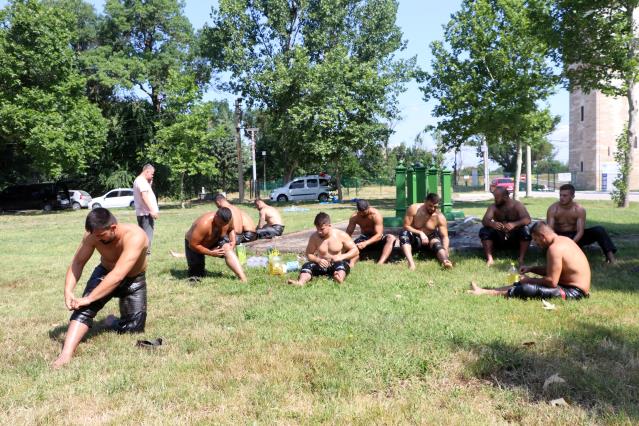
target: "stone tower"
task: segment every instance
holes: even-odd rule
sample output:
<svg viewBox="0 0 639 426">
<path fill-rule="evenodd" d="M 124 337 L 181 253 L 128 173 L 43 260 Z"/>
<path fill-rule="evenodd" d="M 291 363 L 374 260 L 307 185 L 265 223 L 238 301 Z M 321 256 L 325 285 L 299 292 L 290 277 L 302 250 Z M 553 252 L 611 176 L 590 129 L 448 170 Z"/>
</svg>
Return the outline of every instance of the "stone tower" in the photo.
<svg viewBox="0 0 639 426">
<path fill-rule="evenodd" d="M 577 189 L 604 191 L 611 191 L 618 171 L 618 167 L 613 157 L 616 149 L 616 140 L 624 128 L 628 114 L 626 98 L 615 98 L 607 96 L 598 91 L 593 91 L 587 94 L 577 90 L 570 93 L 569 132 L 569 169 L 573 177 L 573 182 Z M 632 145 L 634 159 L 631 177 L 631 190 L 639 188 L 639 152 L 636 139 Z"/>
</svg>

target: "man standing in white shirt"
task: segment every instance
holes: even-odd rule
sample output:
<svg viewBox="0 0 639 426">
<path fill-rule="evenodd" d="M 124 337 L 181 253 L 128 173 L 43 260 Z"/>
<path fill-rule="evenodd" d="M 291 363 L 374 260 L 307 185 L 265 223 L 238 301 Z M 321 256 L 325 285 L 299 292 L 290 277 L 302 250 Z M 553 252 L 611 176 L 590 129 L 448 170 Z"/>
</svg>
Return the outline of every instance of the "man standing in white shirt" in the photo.
<svg viewBox="0 0 639 426">
<path fill-rule="evenodd" d="M 144 230 L 147 235 L 149 242 L 147 254 L 150 254 L 151 244 L 153 239 L 154 221 L 159 217 L 159 210 L 156 197 L 151 187 L 155 169 L 150 163 L 143 166 L 141 174 L 135 180 L 133 186 L 134 202 L 138 225 Z"/>
</svg>

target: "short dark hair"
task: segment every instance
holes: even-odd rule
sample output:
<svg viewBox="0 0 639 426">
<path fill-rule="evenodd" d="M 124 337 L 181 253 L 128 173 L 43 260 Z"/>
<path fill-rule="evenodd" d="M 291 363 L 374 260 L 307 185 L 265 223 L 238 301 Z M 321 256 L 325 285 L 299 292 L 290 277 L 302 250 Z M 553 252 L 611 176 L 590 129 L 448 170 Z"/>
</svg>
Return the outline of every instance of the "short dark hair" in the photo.
<svg viewBox="0 0 639 426">
<path fill-rule="evenodd" d="M 361 212 L 366 210 L 369 208 L 369 204 L 366 200 L 360 199 L 359 198 L 356 202 L 356 204 L 357 210 Z"/>
<path fill-rule="evenodd" d="M 214 197 L 214 201 L 226 200 L 226 198 L 223 194 L 219 193 L 217 193 Z"/>
<path fill-rule="evenodd" d="M 90 233 L 91 233 L 97 230 L 103 230 L 109 228 L 112 224 L 117 224 L 117 220 L 110 211 L 105 208 L 99 207 L 91 210 L 88 214 L 85 221 L 85 230 Z"/>
<path fill-rule="evenodd" d="M 331 223 L 330 218 L 328 214 L 324 212 L 319 212 L 316 216 L 314 220 L 314 224 L 316 227 L 319 226 Z"/>
<path fill-rule="evenodd" d="M 545 221 L 541 220 L 539 220 L 534 223 L 530 229 L 531 234 L 538 234 L 545 230 L 551 228 L 547 225 Z"/>
<path fill-rule="evenodd" d="M 426 197 L 425 196 L 425 201 L 429 201 L 435 204 L 439 203 L 440 201 L 440 197 L 438 194 L 434 193 L 428 193 Z"/>
<path fill-rule="evenodd" d="M 225 223 L 229 223 L 229 222 L 232 218 L 232 210 L 226 207 L 222 207 L 217 210 L 217 216 Z"/>
<path fill-rule="evenodd" d="M 569 190 L 571 193 L 571 195 L 575 195 L 575 187 L 571 184 L 563 184 L 565 185 L 561 185 L 559 189 L 561 191 L 565 190 Z"/>
</svg>

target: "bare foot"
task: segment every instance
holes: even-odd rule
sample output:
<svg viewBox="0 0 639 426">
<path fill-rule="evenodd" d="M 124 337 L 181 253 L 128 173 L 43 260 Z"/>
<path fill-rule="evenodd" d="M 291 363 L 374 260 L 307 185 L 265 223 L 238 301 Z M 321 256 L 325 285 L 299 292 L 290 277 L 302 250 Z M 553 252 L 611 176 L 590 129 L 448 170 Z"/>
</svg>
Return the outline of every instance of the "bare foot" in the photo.
<svg viewBox="0 0 639 426">
<path fill-rule="evenodd" d="M 611 253 L 609 253 L 606 258 L 606 263 L 612 265 L 616 264 L 617 262 L 613 254 Z"/>
<path fill-rule="evenodd" d="M 470 284 L 471 288 L 470 290 L 467 290 L 467 293 L 475 295 L 481 295 L 482 293 L 481 288 L 473 281 L 472 280 Z"/>
<path fill-rule="evenodd" d="M 493 258 L 489 258 L 486 262 L 486 266 L 489 267 L 493 265 L 494 263 L 494 262 Z"/>
<path fill-rule="evenodd" d="M 180 253 L 170 250 L 170 255 L 175 258 L 184 258 L 185 256 L 185 254 L 184 253 Z"/>
<path fill-rule="evenodd" d="M 66 355 L 60 354 L 58 358 L 51 364 L 51 367 L 56 370 L 59 369 L 71 361 L 71 356 L 70 355 Z"/>
<path fill-rule="evenodd" d="M 344 282 L 345 278 L 345 274 L 341 273 L 337 272 L 339 273 L 334 274 L 333 277 L 335 281 L 339 284 L 341 284 Z"/>
<path fill-rule="evenodd" d="M 453 263 L 448 259 L 447 259 L 443 261 L 442 264 L 445 269 L 452 269 L 453 267 Z"/>
<path fill-rule="evenodd" d="M 302 287 L 304 285 L 300 283 L 299 282 L 299 281 L 292 279 L 288 279 L 287 282 L 287 284 L 298 287 Z"/>
<path fill-rule="evenodd" d="M 409 266 L 409 270 L 413 271 L 417 268 L 416 267 L 415 263 L 410 263 Z"/>
</svg>

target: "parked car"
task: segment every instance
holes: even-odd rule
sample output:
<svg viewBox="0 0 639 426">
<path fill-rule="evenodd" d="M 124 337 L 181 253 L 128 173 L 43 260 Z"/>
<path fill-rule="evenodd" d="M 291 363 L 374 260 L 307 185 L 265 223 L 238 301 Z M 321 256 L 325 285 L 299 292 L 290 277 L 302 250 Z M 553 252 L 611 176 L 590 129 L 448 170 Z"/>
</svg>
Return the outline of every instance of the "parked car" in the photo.
<svg viewBox="0 0 639 426">
<path fill-rule="evenodd" d="M 287 183 L 283 186 L 275 189 L 271 192 L 270 197 L 272 201 L 284 202 L 288 201 L 317 200 L 323 202 L 328 201 L 329 197 L 329 193 L 332 189 L 330 185 L 330 176 L 326 175 L 309 175 L 307 176 L 297 177 Z"/>
<path fill-rule="evenodd" d="M 499 187 L 503 187 L 507 189 L 508 191 L 512 192 L 514 189 L 514 179 L 512 178 L 503 177 L 499 178 L 493 179 L 491 183 L 489 188 L 491 193 L 494 192 L 495 188 Z"/>
<path fill-rule="evenodd" d="M 107 192 L 107 193 L 100 197 L 93 198 L 89 203 L 88 207 L 91 209 L 102 207 L 106 208 L 129 207 L 134 207 L 133 194 L 133 190 L 130 188 L 117 188 Z"/>
<path fill-rule="evenodd" d="M 68 190 L 65 183 L 45 183 L 9 186 L 0 195 L 0 211 L 7 210 L 31 210 L 35 209 L 47 211 L 71 208 L 71 203 Z"/>
<path fill-rule="evenodd" d="M 89 204 L 92 200 L 91 196 L 88 192 L 81 190 L 69 190 L 69 193 L 73 210 L 78 210 L 82 208 L 88 208 Z"/>
</svg>

